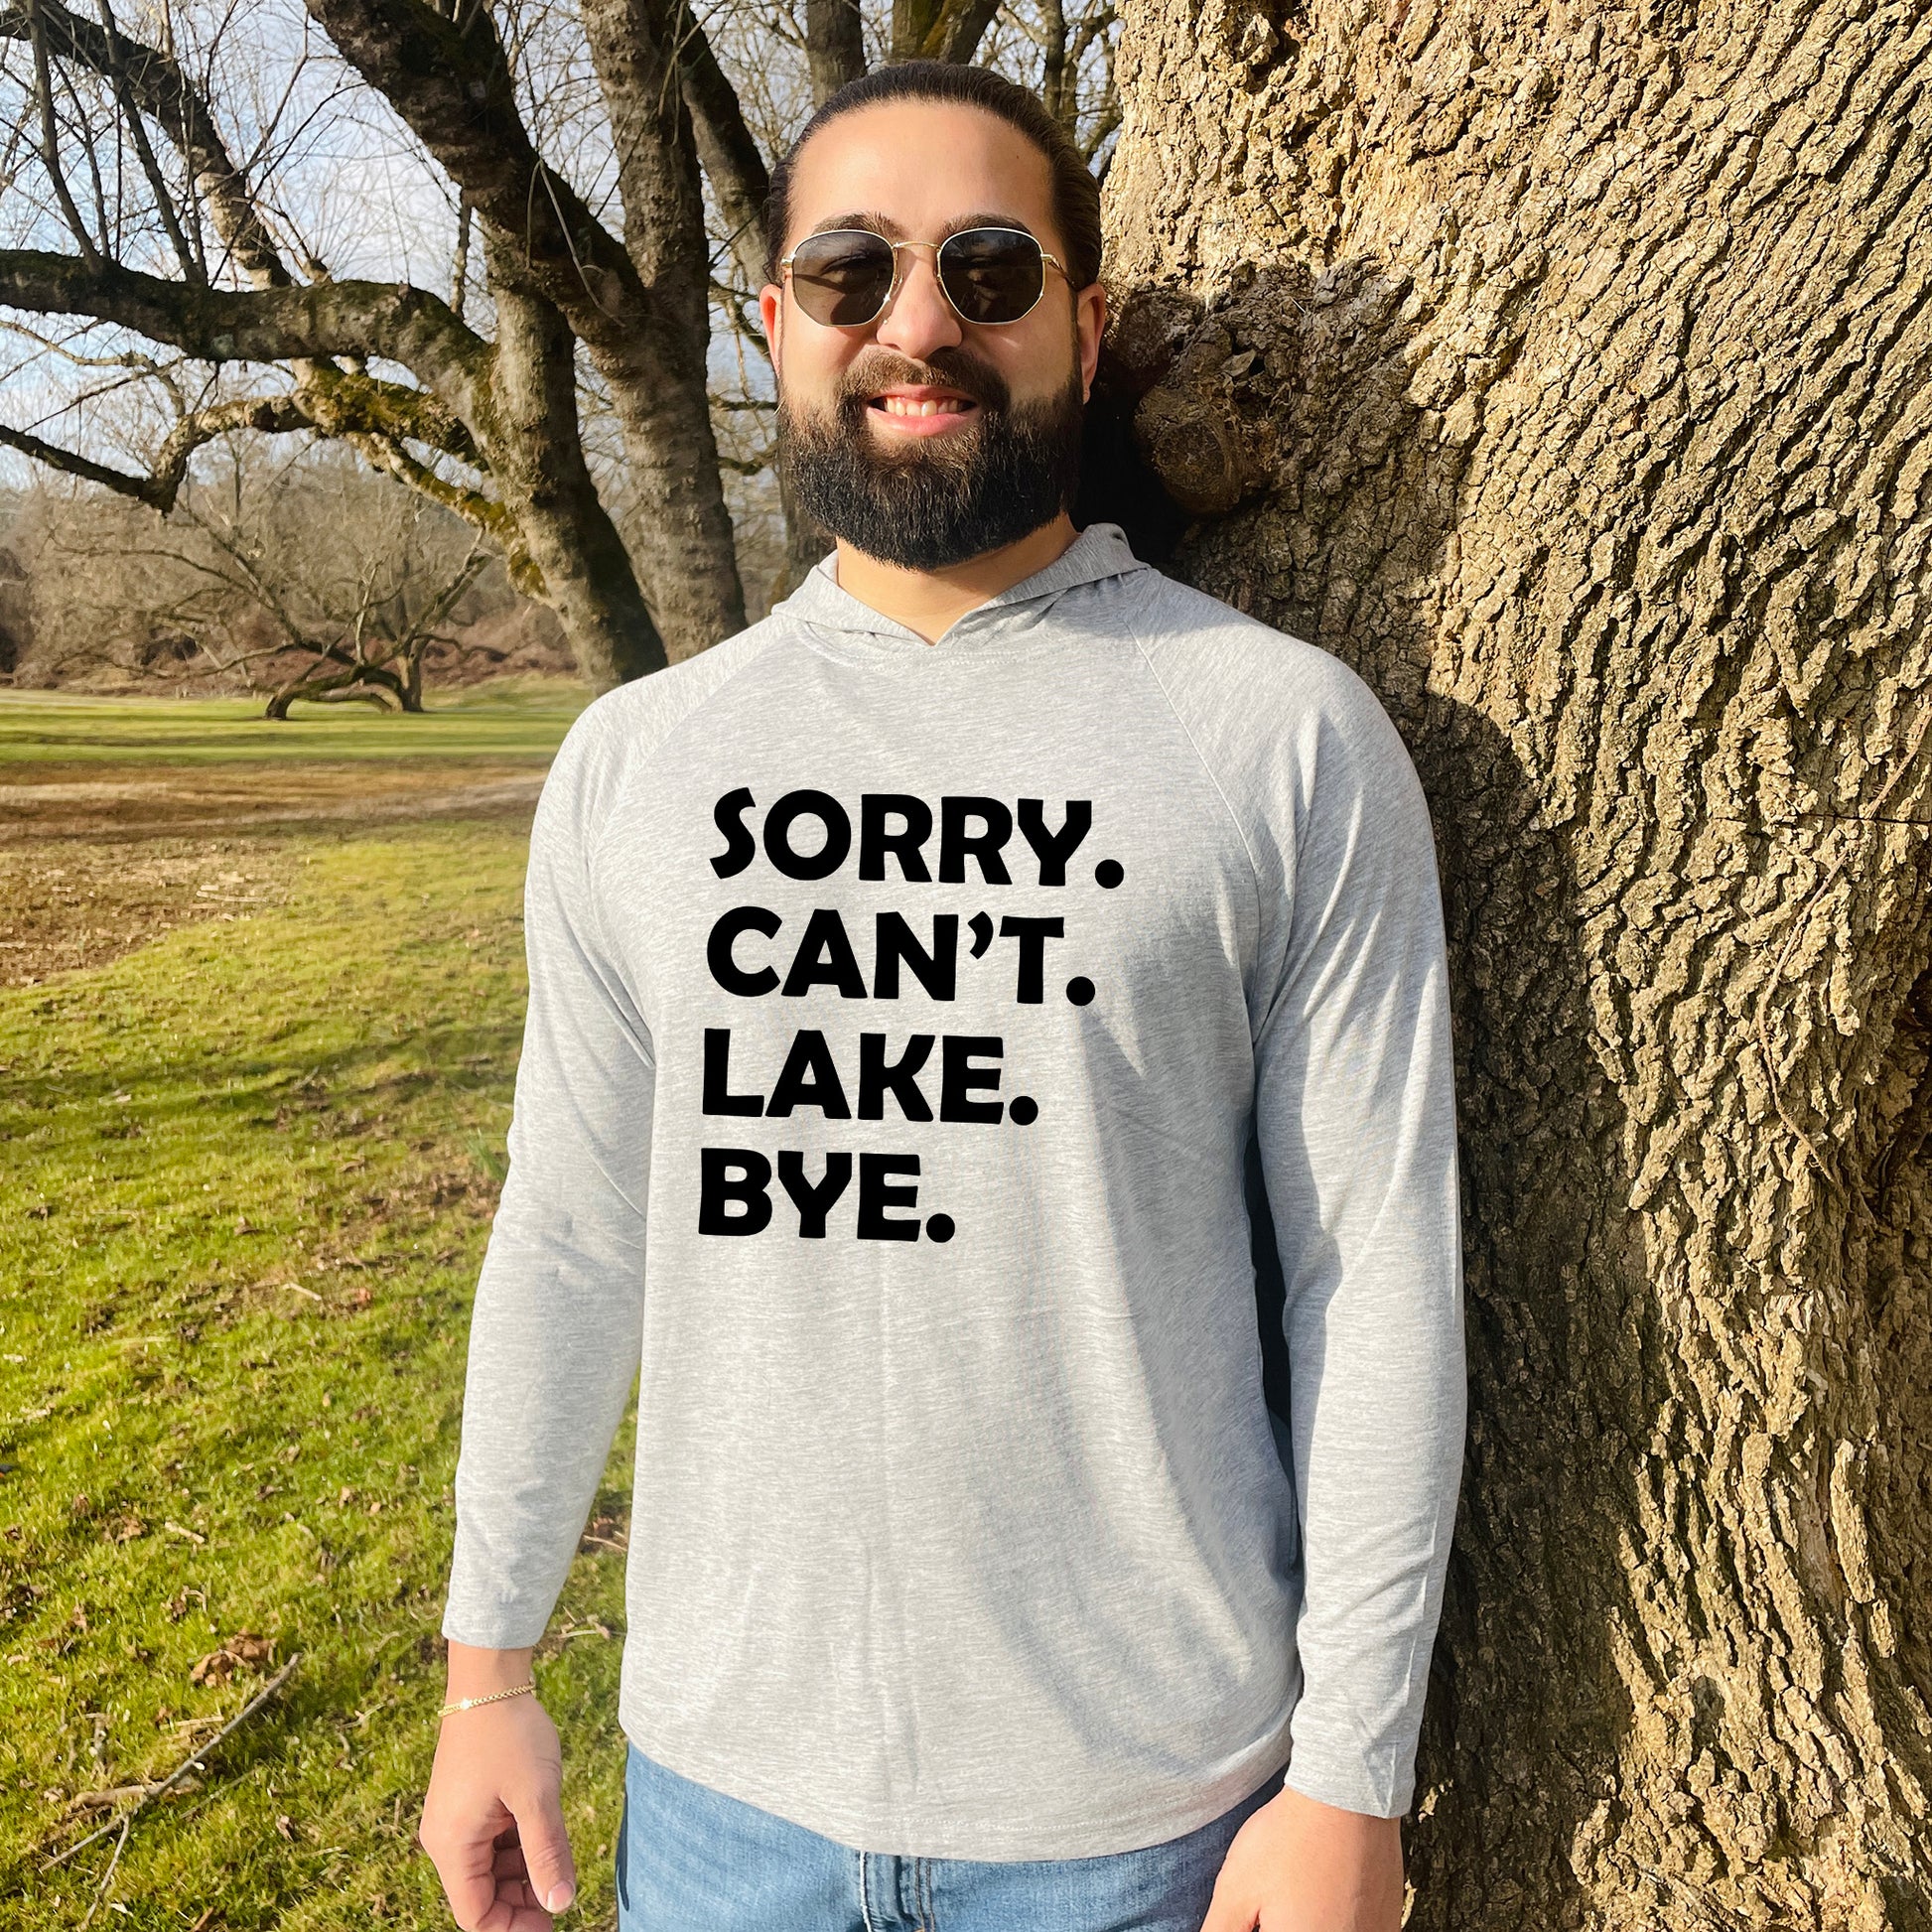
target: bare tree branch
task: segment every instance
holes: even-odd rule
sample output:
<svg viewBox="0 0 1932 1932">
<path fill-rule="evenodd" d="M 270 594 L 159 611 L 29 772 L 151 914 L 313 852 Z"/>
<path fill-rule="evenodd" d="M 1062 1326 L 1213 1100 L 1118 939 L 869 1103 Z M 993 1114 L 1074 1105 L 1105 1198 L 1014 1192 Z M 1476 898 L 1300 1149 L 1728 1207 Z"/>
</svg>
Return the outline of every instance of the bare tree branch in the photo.
<svg viewBox="0 0 1932 1932">
<path fill-rule="evenodd" d="M 117 254 L 119 238 L 117 226 L 108 209 L 105 183 L 101 170 L 92 120 L 66 65 L 58 69 L 58 76 L 70 112 L 73 144 L 78 147 L 86 168 L 93 203 L 98 245 L 104 253 Z"/>
<path fill-rule="evenodd" d="M 404 284 L 351 281 L 248 290 L 191 286 L 110 263 L 92 265 L 41 250 L 0 250 L 0 304 L 36 313 L 83 316 L 123 327 L 210 361 L 272 362 L 348 355 L 388 359 L 408 368 L 467 423 L 476 423 L 489 375 L 491 345 L 462 324 L 438 297 Z"/>
<path fill-rule="evenodd" d="M 465 314 L 474 211 L 468 197 L 460 193 L 458 200 L 458 231 L 452 266 L 452 289 L 450 301 L 453 312 L 461 321 Z"/>
<path fill-rule="evenodd" d="M 473 468 L 487 469 L 487 459 L 469 425 L 433 391 L 374 378 L 358 367 L 344 369 L 327 360 L 308 365 L 297 391 L 303 406 L 320 433 L 341 438 L 359 436 L 424 444 Z M 445 500 L 440 490 L 428 490 L 438 501 Z"/>
<path fill-rule="evenodd" d="M 628 350 L 640 329 L 657 319 L 651 296 L 625 250 L 536 152 L 517 106 L 508 59 L 486 10 L 472 7 L 460 23 L 443 17 L 421 0 L 307 0 L 308 10 L 353 68 L 392 105 L 484 218 L 516 244 L 515 253 L 532 286 L 556 305 L 588 347 Z"/>
<path fill-rule="evenodd" d="M 1069 125 L 1077 69 L 1071 57 L 1068 28 L 1062 0 L 1036 0 L 1040 16 L 1042 60 L 1041 98 L 1049 113 L 1063 125 Z"/>
<path fill-rule="evenodd" d="M 480 6 L 454 22 L 419 0 L 305 0 L 309 10 L 346 60 L 385 97 L 472 203 L 485 227 L 491 281 L 500 307 L 510 293 L 540 301 L 569 325 L 607 384 L 625 436 L 631 482 L 641 512 L 635 525 L 635 564 L 651 603 L 653 626 L 681 657 L 743 627 L 745 607 L 706 395 L 706 330 L 702 298 L 707 261 L 699 224 L 696 250 L 675 242 L 645 258 L 651 281 L 564 179 L 541 160 L 520 115 L 507 57 L 492 21 Z M 641 128 L 649 109 L 640 101 L 633 121 Z"/>
<path fill-rule="evenodd" d="M 890 60 L 933 59 L 962 64 L 971 60 L 999 8 L 999 0 L 893 0 Z"/>
<path fill-rule="evenodd" d="M 342 436 L 371 464 L 464 519 L 469 525 L 500 544 L 513 585 L 526 594 L 538 598 L 546 595 L 546 580 L 529 558 L 525 541 L 509 506 L 474 487 L 445 478 L 411 455 L 400 439 L 348 431 Z"/>
<path fill-rule="evenodd" d="M 963 4 L 951 4 L 950 0 L 936 26 L 932 44 L 937 49 L 932 57 L 957 64 L 971 62 L 999 9 L 1000 0 L 963 0 Z"/>
<path fill-rule="evenodd" d="M 513 552 L 518 536 L 505 508 L 477 489 L 448 481 L 406 452 L 404 439 L 426 444 L 482 470 L 487 466 L 468 428 L 431 393 L 342 370 L 325 360 L 312 365 L 316 376 L 292 394 L 232 400 L 183 414 L 164 442 L 149 476 L 141 477 L 112 469 L 23 431 L 0 425 L 0 442 L 54 468 L 85 479 L 146 503 L 164 515 L 174 507 L 193 452 L 215 438 L 241 429 L 271 434 L 311 431 L 352 444 L 378 467 L 455 512 Z M 93 360 L 152 371 L 150 358 L 131 353 Z"/>
<path fill-rule="evenodd" d="M 83 259 L 91 264 L 101 261 L 100 249 L 86 227 L 67 182 L 55 114 L 48 38 L 40 0 L 25 0 L 23 19 L 31 45 L 35 73 L 34 87 L 42 129 L 42 163 Z"/>
<path fill-rule="evenodd" d="M 142 350 L 128 349 L 98 354 L 90 354 L 17 321 L 0 318 L 0 331 L 19 336 L 32 343 L 39 348 L 82 368 L 121 368 L 135 370 L 167 384 L 172 371 Z"/>
<path fill-rule="evenodd" d="M 186 279 L 192 282 L 206 282 L 206 263 L 191 245 L 181 223 L 174 200 L 146 132 L 145 122 L 128 81 L 122 56 L 124 45 L 114 22 L 110 0 L 97 0 L 107 74 L 156 207 Z"/>
<path fill-rule="evenodd" d="M 173 504 L 174 489 L 164 490 L 156 478 L 131 475 L 91 461 L 82 455 L 49 443 L 31 433 L 0 425 L 0 443 L 53 469 L 72 475 L 164 510 Z"/>
<path fill-rule="evenodd" d="M 82 19 L 56 0 L 24 0 L 19 8 L 0 10 L 0 38 L 33 38 L 37 25 L 51 53 L 108 77 L 119 75 L 132 102 L 156 121 L 182 156 L 196 195 L 206 202 L 209 218 L 236 266 L 259 287 L 287 286 L 293 281 L 260 218 L 243 174 L 230 157 L 202 92 L 185 75 L 172 54 L 130 39 L 114 28 Z"/>
<path fill-rule="evenodd" d="M 731 239 L 733 258 L 750 286 L 756 289 L 764 280 L 763 208 L 769 186 L 767 165 L 746 121 L 738 93 L 721 69 L 712 46 L 686 0 L 678 37 L 680 83 L 690 113 L 699 158 Z"/>
</svg>

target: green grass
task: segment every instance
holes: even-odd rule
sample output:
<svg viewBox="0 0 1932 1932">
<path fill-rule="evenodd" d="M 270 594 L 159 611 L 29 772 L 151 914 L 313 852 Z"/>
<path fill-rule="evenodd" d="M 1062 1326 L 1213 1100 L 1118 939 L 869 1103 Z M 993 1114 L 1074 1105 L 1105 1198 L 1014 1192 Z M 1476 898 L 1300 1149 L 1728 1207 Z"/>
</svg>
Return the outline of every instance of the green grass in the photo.
<svg viewBox="0 0 1932 1932">
<path fill-rule="evenodd" d="M 502 680 L 431 700 L 421 716 L 377 715 L 362 707 L 303 706 L 286 722 L 267 721 L 253 699 L 187 701 L 146 698 L 91 698 L 63 693 L 0 692 L 0 764 L 50 761 L 126 762 L 190 765 L 295 759 L 525 759 L 546 763 L 567 726 L 591 697 L 587 688 L 561 679 Z"/>
<path fill-rule="evenodd" d="M 414 1842 L 443 1684 L 440 1637 L 468 1312 L 497 1182 L 523 998 L 518 905 L 525 828 L 495 821 L 429 824 L 386 835 L 305 838 L 286 904 L 181 930 L 108 966 L 0 994 L 0 1927 L 78 1926 L 105 1868 L 111 1838 L 52 1871 L 41 1863 L 105 1816 L 65 1812 L 71 1795 L 166 1774 L 203 1738 L 175 1721 L 237 1713 L 274 1664 L 210 1685 L 190 1682 L 195 1662 L 242 1630 L 303 1654 L 291 1683 L 211 1756 L 201 1789 L 151 1804 L 135 1822 L 95 1926 L 225 1929 L 450 1925 L 433 1869 Z M 607 1922 L 623 1751 L 616 1717 L 622 1556 L 596 1551 L 578 1558 L 536 1669 L 565 1739 L 567 1811 L 583 1888 L 569 1923 Z M 211 748 L 245 726 L 224 706 L 180 708 Z M 355 737 L 473 727 L 363 718 L 318 727 Z M 631 1424 L 625 1424 L 598 1509 L 621 1508 Z"/>
</svg>

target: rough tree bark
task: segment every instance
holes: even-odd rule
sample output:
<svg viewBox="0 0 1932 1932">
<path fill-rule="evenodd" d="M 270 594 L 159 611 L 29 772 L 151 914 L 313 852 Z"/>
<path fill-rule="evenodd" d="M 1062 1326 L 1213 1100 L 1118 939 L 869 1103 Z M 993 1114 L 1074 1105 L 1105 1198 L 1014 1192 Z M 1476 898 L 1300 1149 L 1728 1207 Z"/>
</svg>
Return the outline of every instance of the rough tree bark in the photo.
<svg viewBox="0 0 1932 1932">
<path fill-rule="evenodd" d="M 1119 50 L 1125 128 L 1107 188 L 1114 398 L 1188 522 L 1167 567 L 1353 663 L 1383 696 L 1432 796 L 1454 960 L 1472 1409 L 1464 1490 L 1410 1839 L 1416 1927 L 1889 1928 L 1932 1927 L 1932 647 L 1923 593 L 1932 516 L 1932 6 L 1861 4 L 1402 0 L 1140 0 Z"/>
<path fill-rule="evenodd" d="M 841 86 L 865 72 L 862 18 L 857 0 L 806 0 L 807 44 L 814 105 L 820 105 Z"/>
</svg>

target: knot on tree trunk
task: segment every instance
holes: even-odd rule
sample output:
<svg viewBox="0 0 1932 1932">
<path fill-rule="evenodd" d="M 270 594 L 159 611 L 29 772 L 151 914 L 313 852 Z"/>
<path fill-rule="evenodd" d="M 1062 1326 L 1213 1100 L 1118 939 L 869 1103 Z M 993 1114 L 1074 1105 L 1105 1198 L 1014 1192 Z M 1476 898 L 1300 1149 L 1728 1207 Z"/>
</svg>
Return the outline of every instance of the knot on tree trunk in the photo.
<svg viewBox="0 0 1932 1932">
<path fill-rule="evenodd" d="M 1184 518 L 1222 517 L 1254 500 L 1295 490 L 1304 473 L 1351 465 L 1354 449 L 1379 450 L 1421 414 L 1406 394 L 1402 351 L 1417 322 L 1404 308 L 1409 282 L 1377 262 L 1346 262 L 1316 277 L 1305 263 L 1243 264 L 1216 295 L 1205 298 L 1169 286 L 1127 291 L 1104 344 L 1094 402 L 1128 418 L 1134 455 Z M 1358 446 L 1335 431 L 1353 415 L 1365 430 Z"/>
</svg>

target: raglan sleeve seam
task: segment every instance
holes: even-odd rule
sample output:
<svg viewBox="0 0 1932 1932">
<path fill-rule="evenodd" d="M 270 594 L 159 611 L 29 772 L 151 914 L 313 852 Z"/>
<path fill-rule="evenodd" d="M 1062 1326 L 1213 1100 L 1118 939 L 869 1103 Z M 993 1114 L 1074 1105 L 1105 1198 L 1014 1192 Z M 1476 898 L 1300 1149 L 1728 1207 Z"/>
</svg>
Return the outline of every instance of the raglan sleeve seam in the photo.
<svg viewBox="0 0 1932 1932">
<path fill-rule="evenodd" d="M 604 897 L 597 876 L 613 825 L 621 821 L 621 807 L 636 786 L 640 785 L 677 736 L 777 648 L 783 638 L 774 635 L 713 687 L 693 699 L 610 789 L 584 847 L 584 882 L 587 909 L 595 922 L 597 941 L 606 959 L 616 960 L 603 913 Z M 643 1056 L 655 1071 L 656 1045 L 640 1010 L 638 1017 L 644 1028 L 641 1045 Z"/>
<path fill-rule="evenodd" d="M 1178 707 L 1140 631 L 1133 630 L 1133 641 L 1171 716 L 1219 801 L 1236 836 L 1246 861 L 1258 932 L 1263 921 L 1264 899 L 1261 873 L 1251 838 L 1225 786 Z"/>
</svg>

